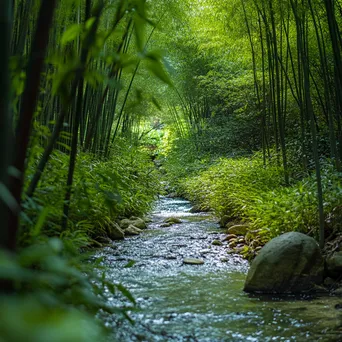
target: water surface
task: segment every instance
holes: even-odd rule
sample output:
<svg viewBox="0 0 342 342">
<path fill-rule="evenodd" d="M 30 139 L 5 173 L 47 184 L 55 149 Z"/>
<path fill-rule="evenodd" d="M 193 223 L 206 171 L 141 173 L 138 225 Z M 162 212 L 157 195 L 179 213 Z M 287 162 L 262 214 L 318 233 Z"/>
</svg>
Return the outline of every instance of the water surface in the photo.
<svg viewBox="0 0 342 342">
<path fill-rule="evenodd" d="M 227 254 L 227 246 L 213 246 L 211 241 L 221 239 L 224 235 L 212 217 L 206 213 L 190 214 L 190 202 L 179 199 L 162 198 L 158 203 L 152 215 L 152 222 L 142 235 L 114 243 L 113 247 L 105 249 L 97 255 L 104 257 L 104 263 L 108 268 L 108 276 L 115 282 L 124 284 L 136 298 L 140 310 L 129 313 L 135 321 L 135 325 L 115 317 L 105 317 L 106 324 L 112 332 L 110 341 L 250 341 L 254 342 L 275 341 L 342 341 L 342 311 L 335 309 L 336 304 L 342 304 L 342 298 L 330 297 L 307 298 L 285 297 L 258 297 L 245 294 L 242 290 L 249 264 L 237 255 Z M 166 217 L 179 217 L 183 222 L 167 228 L 160 227 Z M 204 261 L 203 265 L 183 265 L 184 258 L 198 258 Z M 124 299 L 110 296 L 107 300 L 115 305 L 125 304 Z M 125 268 L 131 261 L 135 262 L 132 267 Z"/>
</svg>

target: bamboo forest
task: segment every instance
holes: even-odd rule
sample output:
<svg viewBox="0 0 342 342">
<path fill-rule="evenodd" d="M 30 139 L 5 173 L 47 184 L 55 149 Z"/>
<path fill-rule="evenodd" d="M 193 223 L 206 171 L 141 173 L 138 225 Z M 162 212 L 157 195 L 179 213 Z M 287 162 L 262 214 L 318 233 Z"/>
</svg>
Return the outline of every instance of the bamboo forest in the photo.
<svg viewBox="0 0 342 342">
<path fill-rule="evenodd" d="M 0 342 L 186 341 L 193 342 L 342 341 L 342 0 L 0 0 L 0 222 Z"/>
</svg>

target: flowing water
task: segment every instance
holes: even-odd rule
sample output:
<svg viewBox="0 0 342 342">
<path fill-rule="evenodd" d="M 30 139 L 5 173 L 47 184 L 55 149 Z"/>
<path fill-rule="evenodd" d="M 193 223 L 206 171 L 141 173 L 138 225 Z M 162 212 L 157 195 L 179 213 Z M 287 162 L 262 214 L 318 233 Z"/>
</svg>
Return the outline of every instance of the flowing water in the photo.
<svg viewBox="0 0 342 342">
<path fill-rule="evenodd" d="M 135 297 L 140 310 L 130 313 L 136 324 L 132 325 L 126 320 L 107 316 L 103 318 L 112 332 L 110 341 L 253 341 L 342 341 L 342 310 L 337 309 L 342 302 L 342 298 L 330 297 L 307 298 L 287 297 L 259 297 L 246 294 L 242 290 L 248 266 L 247 262 L 236 255 L 228 255 L 225 246 L 212 246 L 212 240 L 218 240 L 224 236 L 213 218 L 206 214 L 190 214 L 190 202 L 179 199 L 162 198 L 156 206 L 149 229 L 139 236 L 114 243 L 113 247 L 106 248 L 96 255 L 104 258 L 103 264 L 108 267 L 108 276 L 115 282 L 124 284 Z M 167 228 L 160 227 L 166 217 L 179 217 L 183 222 Z M 204 260 L 204 265 L 188 265 L 183 263 L 184 258 L 194 258 Z M 108 301 L 115 305 L 126 304 L 123 299 L 108 296 Z"/>
</svg>

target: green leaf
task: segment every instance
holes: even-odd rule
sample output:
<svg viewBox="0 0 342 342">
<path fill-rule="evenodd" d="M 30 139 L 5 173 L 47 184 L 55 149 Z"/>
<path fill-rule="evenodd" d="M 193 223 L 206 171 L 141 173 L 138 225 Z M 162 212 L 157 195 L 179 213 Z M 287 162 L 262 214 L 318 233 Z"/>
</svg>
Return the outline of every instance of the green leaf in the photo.
<svg viewBox="0 0 342 342">
<path fill-rule="evenodd" d="M 168 74 L 165 71 L 161 63 L 156 61 L 151 61 L 151 62 L 147 64 L 147 68 L 156 76 L 162 81 L 167 84 L 171 86 L 172 86 L 172 84 L 171 79 L 170 79 Z"/>
<path fill-rule="evenodd" d="M 60 142 L 57 142 L 55 143 L 63 147 L 68 151 L 71 151 L 71 147 L 64 143 Z"/>
<path fill-rule="evenodd" d="M 21 172 L 19 170 L 12 166 L 11 165 L 8 169 L 8 175 L 15 178 L 20 179 L 21 175 Z"/>
<path fill-rule="evenodd" d="M 43 226 L 45 222 L 50 210 L 49 207 L 45 207 L 41 212 L 36 223 L 36 224 L 31 231 L 31 236 L 33 237 L 37 237 L 40 233 Z"/>
<path fill-rule="evenodd" d="M 123 267 L 125 268 L 129 268 L 133 267 L 136 263 L 136 261 L 135 260 L 131 260 Z"/>
<path fill-rule="evenodd" d="M 2 183 L 0 183 L 0 200 L 1 200 L 14 212 L 19 212 L 19 206 L 16 200 L 12 194 L 6 186 Z"/>
<path fill-rule="evenodd" d="M 82 31 L 82 26 L 79 24 L 73 24 L 64 32 L 61 39 L 61 43 L 63 46 L 77 38 L 81 33 Z"/>
<path fill-rule="evenodd" d="M 134 298 L 130 292 L 121 284 L 116 284 L 117 288 L 129 301 L 135 305 L 136 305 L 136 302 Z"/>
<path fill-rule="evenodd" d="M 145 27 L 145 20 L 137 13 L 136 12 L 133 18 L 134 22 L 135 34 L 136 38 L 136 42 L 137 46 L 140 51 L 143 51 L 144 47 Z"/>
<path fill-rule="evenodd" d="M 162 111 L 162 107 L 161 106 L 155 97 L 153 96 L 151 100 L 152 100 L 152 102 L 156 107 L 159 111 Z"/>
</svg>

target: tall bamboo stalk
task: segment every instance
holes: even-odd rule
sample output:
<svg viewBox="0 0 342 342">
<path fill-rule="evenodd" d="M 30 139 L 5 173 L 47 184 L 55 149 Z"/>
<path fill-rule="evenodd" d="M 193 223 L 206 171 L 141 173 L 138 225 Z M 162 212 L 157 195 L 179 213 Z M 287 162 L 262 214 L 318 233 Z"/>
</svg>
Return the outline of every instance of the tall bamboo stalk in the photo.
<svg viewBox="0 0 342 342">
<path fill-rule="evenodd" d="M 9 184 L 8 182 L 9 178 L 8 171 L 9 171 L 12 142 L 12 121 L 10 113 L 10 84 L 9 67 L 10 47 L 11 25 L 12 20 L 11 5 L 11 0 L 4 0 L 0 2 L 0 46 L 2 47 L 2 51 L 0 54 L 0 134 L 0 145 L 1 149 L 0 162 L 0 192 L 3 196 L 0 196 L 0 218 L 2 223 L 2 227 L 0 230 L 0 247 L 9 248 L 10 244 L 10 233 L 8 223 L 8 200 L 4 196 L 6 192 L 9 192 L 8 188 Z"/>
</svg>

